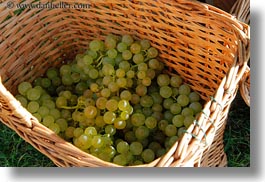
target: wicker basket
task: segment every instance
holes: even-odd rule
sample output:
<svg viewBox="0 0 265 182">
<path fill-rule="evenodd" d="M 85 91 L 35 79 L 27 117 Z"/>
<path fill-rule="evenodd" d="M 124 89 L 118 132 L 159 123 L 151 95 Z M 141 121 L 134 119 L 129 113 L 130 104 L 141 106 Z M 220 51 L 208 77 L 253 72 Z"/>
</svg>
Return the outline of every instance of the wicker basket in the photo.
<svg viewBox="0 0 265 182">
<path fill-rule="evenodd" d="M 233 6 L 230 11 L 230 15 L 231 14 L 237 18 L 238 20 L 243 22 L 249 25 L 250 23 L 250 0 L 237 0 Z M 248 67 L 240 83 L 240 93 L 245 102 L 249 107 L 250 105 L 250 60 L 248 60 Z"/>
<path fill-rule="evenodd" d="M 70 166 L 89 167 L 121 167 L 112 163 L 105 162 L 80 150 L 71 144 L 65 141 L 41 124 L 28 112 L 24 109 L 14 97 L 17 85 L 24 80 L 31 81 L 45 72 L 49 67 L 58 66 L 65 60 L 72 59 L 76 54 L 84 51 L 87 47 L 90 40 L 100 38 L 109 33 L 135 35 L 135 38 L 150 39 L 153 46 L 160 50 L 160 57 L 171 70 L 176 70 L 190 87 L 200 94 L 205 103 L 201 115 L 189 128 L 180 140 L 176 142 L 166 154 L 150 163 L 138 166 L 148 167 L 219 166 L 226 166 L 226 157 L 223 146 L 223 135 L 230 106 L 237 92 L 239 82 L 246 70 L 250 39 L 248 25 L 238 21 L 229 14 L 215 7 L 195 1 L 185 0 L 128 0 L 78 1 L 90 6 L 82 9 L 67 9 L 59 8 L 49 9 L 25 8 L 22 12 L 17 10 L 15 6 L 10 9 L 6 8 L 8 1 L 3 0 L 0 10 L 0 62 L 1 66 L 0 71 L 1 78 L 0 87 L 0 120 L 38 150 L 49 158 L 58 166 L 66 167 Z M 59 1 L 73 5 L 75 2 L 68 0 Z M 23 3 L 33 3 L 33 0 L 27 0 Z M 14 0 L 15 5 L 20 1 Z"/>
</svg>

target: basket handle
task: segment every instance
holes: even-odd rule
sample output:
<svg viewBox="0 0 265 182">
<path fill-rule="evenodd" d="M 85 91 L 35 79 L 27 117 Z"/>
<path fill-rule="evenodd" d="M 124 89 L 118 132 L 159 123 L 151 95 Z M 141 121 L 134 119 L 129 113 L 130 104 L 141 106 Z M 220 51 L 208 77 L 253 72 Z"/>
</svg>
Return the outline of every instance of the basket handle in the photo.
<svg viewBox="0 0 265 182">
<path fill-rule="evenodd" d="M 240 82 L 240 86 L 239 88 L 241 96 L 247 105 L 250 107 L 250 68 L 248 65 L 247 68 Z"/>
</svg>

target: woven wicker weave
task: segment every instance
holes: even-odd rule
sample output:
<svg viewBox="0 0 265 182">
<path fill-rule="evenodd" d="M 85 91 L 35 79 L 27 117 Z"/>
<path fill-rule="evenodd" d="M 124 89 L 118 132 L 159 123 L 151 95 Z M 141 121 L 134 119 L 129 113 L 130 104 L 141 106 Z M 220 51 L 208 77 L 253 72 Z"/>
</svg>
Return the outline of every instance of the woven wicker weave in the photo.
<svg viewBox="0 0 265 182">
<path fill-rule="evenodd" d="M 233 6 L 230 11 L 230 14 L 234 15 L 238 20 L 243 22 L 249 25 L 250 23 L 250 0 L 237 0 Z M 248 66 L 249 66 L 246 70 L 246 71 L 240 83 L 240 93 L 245 102 L 249 107 L 250 105 L 250 62 L 248 62 Z"/>
<path fill-rule="evenodd" d="M 8 1 L 3 1 L 0 7 L 0 64 L 0 73 L 1 77 L 0 88 L 0 120 L 38 150 L 49 158 L 58 166 L 119 167 L 117 165 L 103 161 L 78 149 L 71 144 L 66 142 L 41 124 L 28 112 L 24 109 L 14 97 L 17 85 L 24 80 L 31 81 L 45 72 L 49 67 L 58 66 L 65 60 L 71 60 L 77 53 L 82 52 L 86 49 L 90 40 L 100 38 L 109 33 L 135 35 L 135 38 L 151 40 L 153 46 L 160 50 L 160 57 L 171 70 L 176 70 L 191 87 L 200 94 L 205 103 L 202 114 L 189 128 L 187 132 L 165 155 L 146 165 L 140 165 L 145 167 L 220 166 L 226 166 L 226 157 L 223 147 L 223 135 L 230 106 L 237 92 L 239 82 L 246 70 L 250 39 L 248 25 L 240 22 L 228 13 L 209 5 L 187 0 L 114 0 L 94 1 L 78 1 L 89 4 L 89 8 L 77 9 L 41 9 L 27 8 L 17 14 L 16 7 L 9 9 L 5 7 Z M 73 4 L 72 0 L 63 0 L 62 2 Z M 23 3 L 31 3 L 35 1 L 27 0 Z"/>
</svg>

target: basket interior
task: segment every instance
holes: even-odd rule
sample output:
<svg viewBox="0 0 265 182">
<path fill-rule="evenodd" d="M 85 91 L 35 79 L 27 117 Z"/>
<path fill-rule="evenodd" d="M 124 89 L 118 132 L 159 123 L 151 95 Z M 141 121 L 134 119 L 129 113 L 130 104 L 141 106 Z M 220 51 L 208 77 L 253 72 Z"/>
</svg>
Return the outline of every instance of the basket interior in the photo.
<svg viewBox="0 0 265 182">
<path fill-rule="evenodd" d="M 232 26 L 228 23 L 218 18 L 208 11 L 205 11 L 205 7 L 199 3 L 194 3 L 193 6 L 185 6 L 174 1 L 167 1 L 163 0 L 151 2 L 147 1 L 131 1 L 107 1 L 94 3 L 90 2 L 88 9 L 25 9 L 16 15 L 10 9 L 6 14 L 14 14 L 10 18 L 4 21 L 4 18 L 0 19 L 0 33 L 2 37 L 2 42 L 0 42 L 1 56 L 0 54 L 1 69 L 0 73 L 2 81 L 5 86 L 12 94 L 16 94 L 17 85 L 24 80 L 32 81 L 37 77 L 41 75 L 50 67 L 55 67 L 60 65 L 66 61 L 72 60 L 77 53 L 82 53 L 87 49 L 89 41 L 93 39 L 103 39 L 104 36 L 110 33 L 119 35 L 126 34 L 130 34 L 140 39 L 149 39 L 154 47 L 160 51 L 160 59 L 167 64 L 171 71 L 177 71 L 188 84 L 196 91 L 200 94 L 203 100 L 209 100 L 214 93 L 233 62 L 237 51 L 237 37 L 233 32 Z"/>
</svg>

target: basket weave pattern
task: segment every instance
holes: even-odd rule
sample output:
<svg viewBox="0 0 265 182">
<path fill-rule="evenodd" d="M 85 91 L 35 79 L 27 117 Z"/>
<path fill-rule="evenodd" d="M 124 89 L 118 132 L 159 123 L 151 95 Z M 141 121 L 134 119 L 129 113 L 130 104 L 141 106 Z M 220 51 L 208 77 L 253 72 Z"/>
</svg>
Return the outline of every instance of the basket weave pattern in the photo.
<svg viewBox="0 0 265 182">
<path fill-rule="evenodd" d="M 103 161 L 78 149 L 71 144 L 66 142 L 37 121 L 31 114 L 24 109 L 14 97 L 17 85 L 24 80 L 33 81 L 36 77 L 40 76 L 50 67 L 55 67 L 60 65 L 65 61 L 71 60 L 78 53 L 82 53 L 87 47 L 89 41 L 98 38 L 103 39 L 104 35 L 111 33 L 116 34 L 129 34 L 134 35 L 136 39 L 150 39 L 153 46 L 159 50 L 161 59 L 169 67 L 172 72 L 177 71 L 191 88 L 199 93 L 205 102 L 202 114 L 189 128 L 186 134 L 163 156 L 150 163 L 140 166 L 149 167 L 213 166 L 226 166 L 226 158 L 223 148 L 223 134 L 229 109 L 238 89 L 238 84 L 247 67 L 247 55 L 249 51 L 249 29 L 247 25 L 236 20 L 229 14 L 217 8 L 194 1 L 184 0 L 158 0 L 154 1 L 144 0 L 114 0 L 94 1 L 78 1 L 90 5 L 89 9 L 26 9 L 18 14 L 13 13 L 17 8 L 9 9 L 4 7 L 0 8 L 0 63 L 0 120 L 6 125 L 15 131 L 26 141 L 52 160 L 57 166 L 118 167 L 117 165 Z M 72 0 L 64 0 L 65 3 L 74 4 Z M 24 3 L 34 3 L 28 0 Z M 4 5 L 8 1 L 3 1 Z"/>
</svg>

